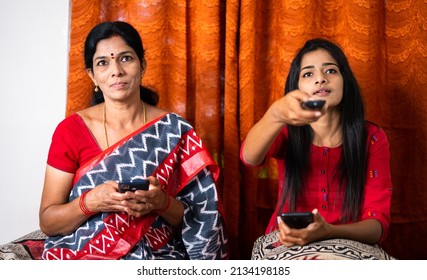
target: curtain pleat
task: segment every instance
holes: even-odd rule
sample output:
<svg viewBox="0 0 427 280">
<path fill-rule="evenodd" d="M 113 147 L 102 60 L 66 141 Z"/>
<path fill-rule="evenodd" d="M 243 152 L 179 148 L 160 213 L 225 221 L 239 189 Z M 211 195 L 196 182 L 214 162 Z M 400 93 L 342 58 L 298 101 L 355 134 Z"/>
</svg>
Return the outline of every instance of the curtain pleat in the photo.
<svg viewBox="0 0 427 280">
<path fill-rule="evenodd" d="M 427 175 L 425 168 L 427 157 L 427 75 L 427 0 L 421 1 L 414 0 L 408 1 L 397 0 L 393 1 L 387 1 L 385 34 L 386 46 L 385 58 L 386 66 L 385 76 L 386 84 L 382 97 L 378 96 L 378 103 L 381 103 L 382 125 L 388 134 L 391 150 L 391 165 L 394 187 L 392 203 L 392 221 L 390 235 L 386 243 L 386 247 L 390 253 L 405 259 L 427 259 L 427 217 L 424 213 L 427 208 Z"/>
<path fill-rule="evenodd" d="M 271 161 L 261 168 L 247 168 L 241 164 L 239 154 L 241 144 L 249 130 L 261 117 L 272 102 L 282 96 L 286 77 L 293 56 L 306 40 L 315 37 L 322 37 L 335 41 L 344 49 L 361 88 L 366 105 L 368 119 L 382 126 L 388 135 L 391 152 L 391 168 L 394 187 L 390 236 L 383 245 L 390 254 L 401 259 L 427 259 L 427 219 L 424 213 L 427 206 L 426 174 L 423 165 L 427 157 L 427 97 L 426 93 L 427 51 L 427 0 L 404 0 L 382 1 L 360 0 L 265 0 L 261 1 L 241 0 L 150 0 L 96 0 L 92 1 L 72 0 L 67 111 L 67 116 L 88 106 L 93 85 L 84 70 L 83 57 L 83 43 L 88 32 L 98 22 L 110 20 L 125 20 L 134 25 L 141 34 L 146 52 L 147 70 L 142 83 L 155 89 L 160 95 L 159 106 L 180 114 L 191 122 L 208 147 L 222 171 L 218 186 L 225 212 L 232 259 L 249 259 L 254 240 L 263 233 L 277 201 L 277 172 L 275 162 Z"/>
<path fill-rule="evenodd" d="M 224 81 L 224 95 L 222 107 L 224 117 L 223 126 L 222 138 L 223 148 L 222 168 L 223 178 L 223 203 L 226 215 L 227 230 L 228 234 L 230 251 L 230 258 L 235 259 L 241 258 L 239 247 L 240 241 L 239 237 L 240 222 L 245 214 L 240 212 L 241 206 L 240 199 L 244 193 L 241 186 L 241 176 L 239 171 L 240 165 L 240 161 L 238 157 L 240 145 L 240 133 L 239 126 L 240 122 L 239 115 L 239 65 L 238 44 L 237 44 L 240 20 L 239 0 L 231 0 L 226 3 L 224 28 L 226 32 L 222 31 L 224 38 L 224 62 L 222 66 L 224 67 L 224 74 L 222 77 Z"/>
</svg>

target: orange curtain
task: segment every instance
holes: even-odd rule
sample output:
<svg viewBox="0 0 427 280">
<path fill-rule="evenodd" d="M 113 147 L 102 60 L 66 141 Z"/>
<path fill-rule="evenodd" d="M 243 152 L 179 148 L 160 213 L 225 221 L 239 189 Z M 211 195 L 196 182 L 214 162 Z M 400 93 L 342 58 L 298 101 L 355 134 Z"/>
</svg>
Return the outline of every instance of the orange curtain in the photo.
<svg viewBox="0 0 427 280">
<path fill-rule="evenodd" d="M 241 165 L 239 157 L 240 144 L 253 124 L 260 118 L 271 103 L 282 95 L 287 72 L 292 57 L 305 40 L 314 37 L 323 37 L 333 40 L 342 46 L 359 81 L 367 108 L 367 117 L 384 128 L 390 141 L 392 160 L 391 164 L 394 187 L 391 232 L 384 246 L 389 253 L 400 259 L 427 259 L 427 219 L 424 213 L 427 208 L 427 176 L 423 165 L 427 156 L 427 95 L 426 86 L 427 52 L 427 0 L 393 0 L 383 1 L 361 0 L 267 0 L 260 1 L 242 0 L 96 0 L 90 1 L 72 0 L 67 115 L 87 107 L 93 86 L 84 71 L 83 56 L 83 43 L 88 32 L 98 22 L 110 20 L 125 20 L 134 25 L 141 33 L 149 67 L 141 83 L 154 87 L 160 94 L 160 106 L 180 114 L 191 122 L 207 145 L 223 172 L 218 186 L 225 212 L 232 259 L 249 259 L 254 240 L 263 233 L 276 202 L 277 195 L 275 162 L 270 162 L 260 169 L 250 169 Z"/>
</svg>

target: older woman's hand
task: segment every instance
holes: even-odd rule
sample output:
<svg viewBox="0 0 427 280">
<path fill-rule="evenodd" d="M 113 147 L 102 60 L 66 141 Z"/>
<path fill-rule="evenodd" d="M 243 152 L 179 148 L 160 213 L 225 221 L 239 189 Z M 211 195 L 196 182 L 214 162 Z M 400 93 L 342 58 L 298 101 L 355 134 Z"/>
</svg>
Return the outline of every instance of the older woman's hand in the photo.
<svg viewBox="0 0 427 280">
<path fill-rule="evenodd" d="M 158 179 L 152 176 L 147 178 L 150 182 L 148 190 L 137 190 L 134 192 L 129 191 L 124 194 L 126 199 L 122 204 L 126 207 L 125 210 L 129 215 L 136 217 L 140 217 L 152 211 L 158 211 L 165 208 L 168 202 L 168 194 L 163 190 L 161 185 Z"/>
</svg>

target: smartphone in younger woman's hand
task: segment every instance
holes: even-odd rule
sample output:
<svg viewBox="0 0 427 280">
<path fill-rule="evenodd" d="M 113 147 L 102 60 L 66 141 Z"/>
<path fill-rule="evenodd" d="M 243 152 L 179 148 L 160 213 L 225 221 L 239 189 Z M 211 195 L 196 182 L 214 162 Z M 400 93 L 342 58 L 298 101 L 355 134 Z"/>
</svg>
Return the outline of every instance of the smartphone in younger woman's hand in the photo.
<svg viewBox="0 0 427 280">
<path fill-rule="evenodd" d="M 295 212 L 293 213 L 283 213 L 280 215 L 282 219 L 282 220 L 288 227 L 298 229 L 306 228 L 308 225 L 314 221 L 314 217 L 313 213 L 309 212 Z"/>
</svg>

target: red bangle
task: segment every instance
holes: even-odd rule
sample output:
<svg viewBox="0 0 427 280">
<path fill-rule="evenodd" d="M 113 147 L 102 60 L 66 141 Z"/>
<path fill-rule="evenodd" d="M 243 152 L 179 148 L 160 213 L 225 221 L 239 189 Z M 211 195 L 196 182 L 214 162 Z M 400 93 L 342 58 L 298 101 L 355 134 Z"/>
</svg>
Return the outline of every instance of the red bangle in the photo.
<svg viewBox="0 0 427 280">
<path fill-rule="evenodd" d="M 91 216 L 98 213 L 94 212 L 89 211 L 85 204 L 85 197 L 90 190 L 87 191 L 83 193 L 82 194 L 79 199 L 79 205 L 82 212 L 87 216 Z"/>
<path fill-rule="evenodd" d="M 156 210 L 156 213 L 161 214 L 165 212 L 170 206 L 171 199 L 169 194 L 165 191 L 163 190 L 165 194 L 167 197 L 167 202 L 165 207 L 161 209 Z"/>
</svg>

